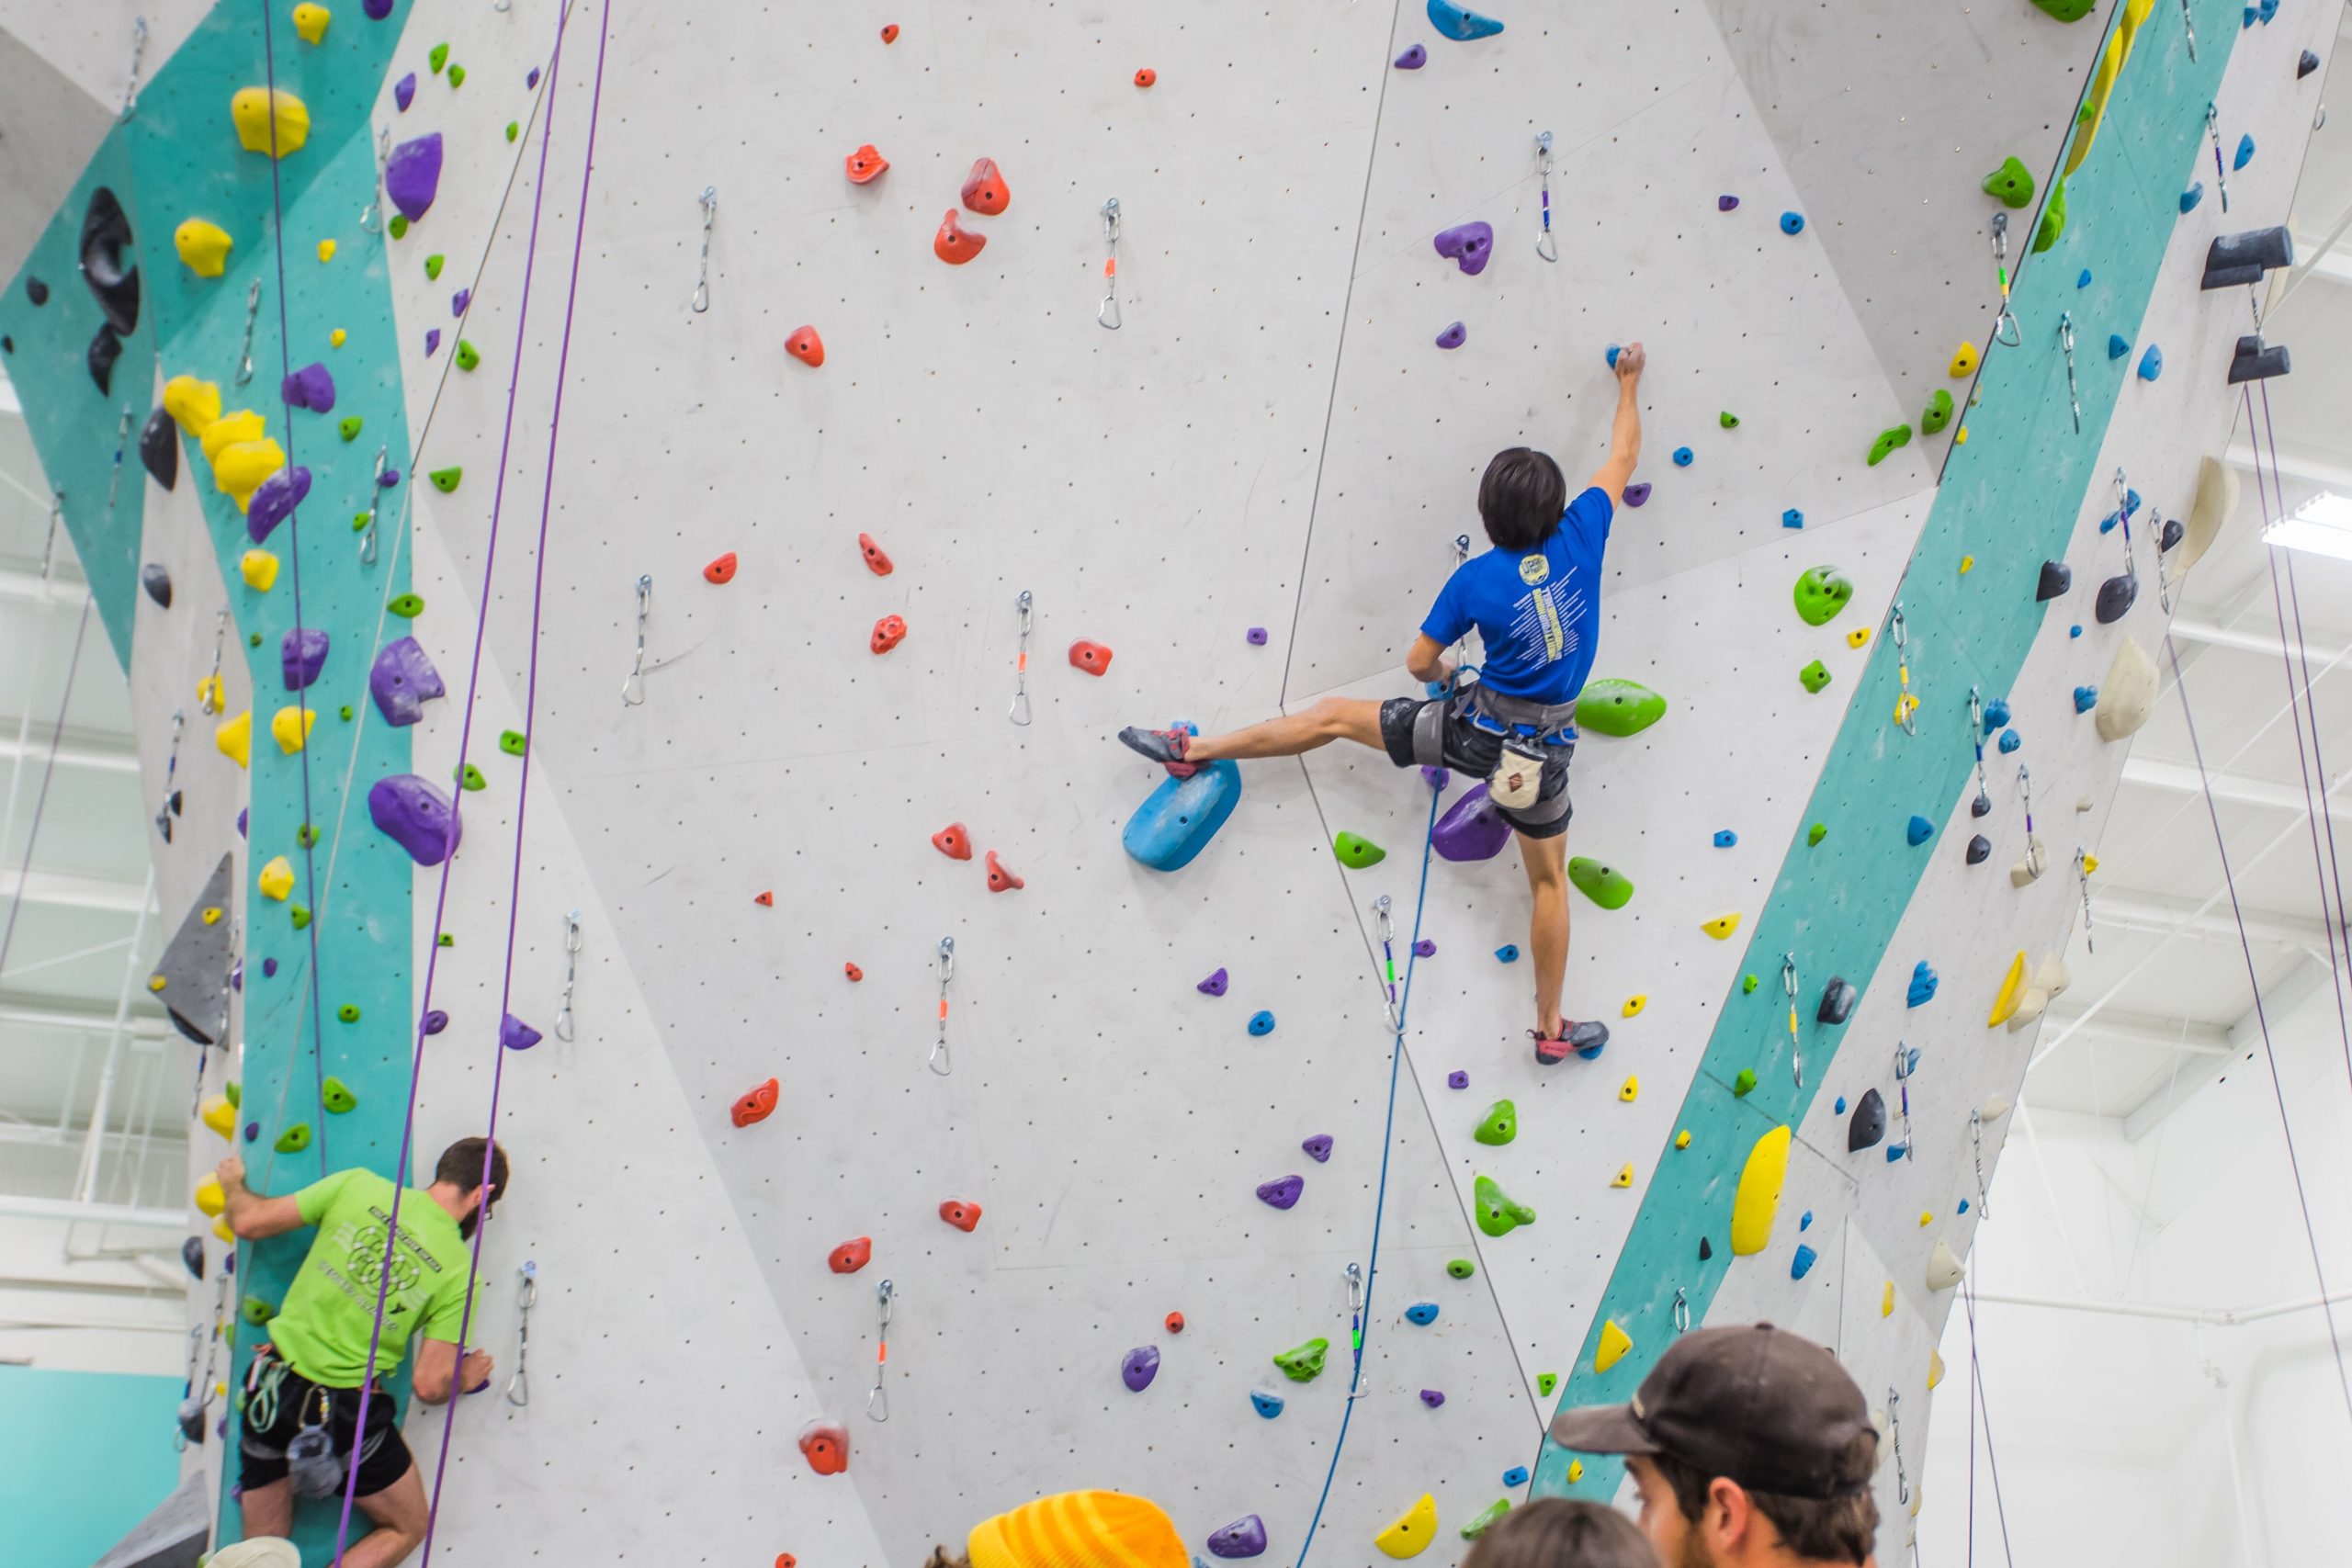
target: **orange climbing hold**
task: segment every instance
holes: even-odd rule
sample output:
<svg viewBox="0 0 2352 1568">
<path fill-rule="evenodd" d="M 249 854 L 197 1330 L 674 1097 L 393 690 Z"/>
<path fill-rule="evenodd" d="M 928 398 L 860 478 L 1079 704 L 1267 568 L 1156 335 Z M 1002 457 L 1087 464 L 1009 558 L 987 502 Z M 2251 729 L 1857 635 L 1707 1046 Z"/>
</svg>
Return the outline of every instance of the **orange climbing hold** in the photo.
<svg viewBox="0 0 2352 1568">
<path fill-rule="evenodd" d="M 864 977 L 864 971 L 856 963 L 852 961 L 844 963 L 843 971 L 846 978 L 854 983 L 861 981 Z"/>
<path fill-rule="evenodd" d="M 933 249 L 937 257 L 950 265 L 960 265 L 976 256 L 986 247 L 986 235 L 967 231 L 960 227 L 956 212 L 952 209 L 946 211 L 934 237 Z"/>
<path fill-rule="evenodd" d="M 1182 1311 L 1174 1311 L 1167 1314 L 1165 1325 L 1167 1331 L 1171 1334 L 1181 1333 L 1185 1325 L 1185 1319 Z"/>
<path fill-rule="evenodd" d="M 852 184 L 866 185 L 889 169 L 889 163 L 873 144 L 864 144 L 845 158 L 845 175 Z"/>
<path fill-rule="evenodd" d="M 858 543 L 867 569 L 878 576 L 888 576 L 895 570 L 891 559 L 868 535 L 861 533 L 858 536 Z"/>
<path fill-rule="evenodd" d="M 1148 88 L 1154 85 L 1157 80 L 1157 73 L 1154 69 L 1147 67 L 1138 70 L 1135 74 L 1134 81 L 1136 86 L 1139 88 Z"/>
<path fill-rule="evenodd" d="M 1105 672 L 1114 654 L 1108 647 L 1084 638 L 1071 643 L 1068 655 L 1069 663 L 1080 671 L 1098 677 Z"/>
<path fill-rule="evenodd" d="M 824 346 L 817 331 L 810 325 L 803 325 L 792 333 L 786 340 L 785 346 L 787 353 L 813 368 L 821 367 L 825 358 Z"/>
<path fill-rule="evenodd" d="M 764 1083 L 745 1093 L 735 1101 L 731 1111 L 732 1123 L 740 1129 L 764 1120 L 776 1109 L 780 1089 L 778 1079 L 772 1077 Z"/>
<path fill-rule="evenodd" d="M 975 161 L 960 192 L 964 206 L 976 212 L 991 216 L 1002 214 L 1009 204 L 1009 191 L 998 167 L 990 158 L 982 157 Z"/>
<path fill-rule="evenodd" d="M 737 554 L 729 551 L 715 558 L 705 567 L 703 574 L 707 581 L 719 586 L 731 581 L 736 574 L 738 563 Z"/>
<path fill-rule="evenodd" d="M 759 906 L 766 908 L 774 908 L 774 896 L 772 890 L 764 890 L 754 897 L 754 903 Z"/>
<path fill-rule="evenodd" d="M 880 30 L 881 40 L 887 45 L 894 43 L 899 35 L 899 26 L 894 23 L 886 25 Z"/>
<path fill-rule="evenodd" d="M 774 1568 L 797 1568 L 797 1561 L 796 1556 L 789 1552 L 781 1552 L 775 1559 Z"/>
<path fill-rule="evenodd" d="M 862 1269 L 870 1259 L 872 1253 L 871 1236 L 857 1236 L 839 1245 L 828 1255 L 829 1269 L 838 1274 L 851 1274 Z"/>
<path fill-rule="evenodd" d="M 989 890 L 993 894 L 1025 887 L 1024 880 L 1001 864 L 996 852 L 990 850 L 986 856 Z"/>
<path fill-rule="evenodd" d="M 972 850 L 966 828 L 961 822 L 954 822 L 932 835 L 931 841 L 939 852 L 956 860 L 967 861 L 972 858 Z"/>
<path fill-rule="evenodd" d="M 877 656 L 889 652 L 907 636 L 908 628 L 905 620 L 900 615 L 892 615 L 882 617 L 875 624 L 869 642 L 870 651 Z"/>
<path fill-rule="evenodd" d="M 982 1213 L 980 1205 L 949 1199 L 940 1205 L 939 1213 L 942 1219 L 961 1231 L 970 1233 L 975 1230 Z"/>
<path fill-rule="evenodd" d="M 844 1472 L 849 1463 L 848 1430 L 838 1423 L 819 1421 L 806 1426 L 798 1436 L 798 1446 L 812 1469 L 820 1476 Z"/>
</svg>

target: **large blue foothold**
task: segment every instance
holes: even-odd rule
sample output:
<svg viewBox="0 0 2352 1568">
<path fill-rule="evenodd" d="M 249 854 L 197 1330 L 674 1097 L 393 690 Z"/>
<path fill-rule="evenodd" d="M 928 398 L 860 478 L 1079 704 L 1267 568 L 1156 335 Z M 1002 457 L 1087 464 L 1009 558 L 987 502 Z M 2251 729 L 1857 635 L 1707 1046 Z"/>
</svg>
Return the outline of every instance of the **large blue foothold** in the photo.
<svg viewBox="0 0 2352 1568">
<path fill-rule="evenodd" d="M 1263 1391 L 1252 1390 L 1250 1396 L 1255 1412 L 1262 1418 L 1272 1419 L 1282 1415 L 1285 1402 L 1282 1396 Z"/>
<path fill-rule="evenodd" d="M 2204 190 L 2201 180 L 2192 183 L 2179 197 L 2179 211 L 2185 214 L 2195 209 L 2202 200 Z"/>
<path fill-rule="evenodd" d="M 1428 0 L 1426 13 L 1430 25 L 1443 36 L 1460 41 L 1469 41 L 1496 35 L 1504 30 L 1504 24 L 1446 0 Z"/>
<path fill-rule="evenodd" d="M 2251 134 L 2242 134 L 2234 152 L 2232 164 L 2233 170 L 2243 170 L 2252 160 L 2256 152 L 2256 143 Z"/>
<path fill-rule="evenodd" d="M 1719 848 L 1728 848 L 1736 846 L 1737 840 L 1736 832 L 1730 829 L 1718 829 L 1713 835 L 1713 846 Z"/>
<path fill-rule="evenodd" d="M 1433 1302 L 1421 1302 L 1414 1304 L 1406 1309 L 1405 1316 L 1415 1325 L 1425 1325 L 1434 1322 L 1439 1314 L 1439 1304 Z"/>
<path fill-rule="evenodd" d="M 1786 234 L 1793 236 L 1801 232 L 1804 226 L 1805 220 L 1802 214 L 1791 210 L 1782 212 L 1779 221 L 1781 231 Z"/>
<path fill-rule="evenodd" d="M 2021 736 L 2013 727 L 2003 730 L 1998 738 L 1996 744 L 1998 752 L 2004 755 L 2014 753 L 2021 747 Z"/>
<path fill-rule="evenodd" d="M 1502 1484 L 1508 1488 L 1516 1488 L 1527 1484 L 1529 1478 L 1529 1472 L 1524 1466 L 1514 1466 L 1505 1472 L 1501 1479 Z"/>
<path fill-rule="evenodd" d="M 2130 342 L 2118 333 L 2111 333 L 2109 342 L 2108 350 L 2110 360 L 2122 357 L 2130 352 L 2131 345 Z"/>
<path fill-rule="evenodd" d="M 1509 964 L 1516 962 L 1520 955 L 1520 951 L 1515 944 L 1506 944 L 1495 950 L 1495 956 L 1500 963 Z"/>
<path fill-rule="evenodd" d="M 1690 467 L 1694 460 L 1694 453 L 1690 446 L 1681 446 L 1675 449 L 1670 458 L 1677 467 Z"/>
<path fill-rule="evenodd" d="M 1154 870 L 1178 870 L 1193 860 L 1234 810 L 1241 791 L 1239 767 L 1228 759 L 1211 762 L 1187 779 L 1169 778 L 1157 787 L 1132 817 L 1123 834 L 1123 846 L 1132 858 Z"/>
<path fill-rule="evenodd" d="M 1268 1010 L 1260 1010 L 1252 1015 L 1248 1023 L 1248 1032 L 1252 1036 L 1262 1037 L 1272 1032 L 1276 1025 L 1274 1014 Z"/>
<path fill-rule="evenodd" d="M 1907 842 L 1914 847 L 1926 843 L 1934 834 L 1934 826 L 1925 816 L 1915 814 L 1910 817 L 1906 829 Z"/>
<path fill-rule="evenodd" d="M 1781 519 L 1784 528 L 1800 529 L 1804 526 L 1804 514 L 1800 509 L 1789 508 L 1782 513 Z"/>
<path fill-rule="evenodd" d="M 1818 1258 L 1815 1250 L 1808 1245 L 1800 1244 L 1795 1250 L 1791 1268 L 1791 1277 L 1794 1280 L 1804 1280 Z"/>
<path fill-rule="evenodd" d="M 2137 368 L 2137 373 L 2142 381 L 2154 382 L 2162 372 L 2164 361 L 2161 348 L 2151 344 L 2143 354 Z"/>
<path fill-rule="evenodd" d="M 1935 997 L 1939 980 L 1938 974 L 1924 959 L 1917 964 L 1906 992 L 1906 1008 L 1917 1008 Z"/>
<path fill-rule="evenodd" d="M 2091 712 L 2096 706 L 2098 694 L 2095 686 L 2082 685 L 2074 688 L 2074 703 L 2077 714 Z"/>
<path fill-rule="evenodd" d="M 2010 716 L 2010 707 L 2006 698 L 1994 698 L 1984 705 L 1984 718 L 1985 733 L 1991 734 L 2008 724 Z"/>
</svg>

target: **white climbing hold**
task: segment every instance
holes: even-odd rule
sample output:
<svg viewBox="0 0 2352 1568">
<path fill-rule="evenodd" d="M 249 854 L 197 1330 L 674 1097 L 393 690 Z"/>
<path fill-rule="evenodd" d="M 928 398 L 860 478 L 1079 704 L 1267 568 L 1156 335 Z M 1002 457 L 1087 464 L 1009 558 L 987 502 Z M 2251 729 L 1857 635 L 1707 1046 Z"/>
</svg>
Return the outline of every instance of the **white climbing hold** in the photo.
<svg viewBox="0 0 2352 1568">
<path fill-rule="evenodd" d="M 2120 638 L 2100 689 L 2101 696 L 2095 712 L 2096 728 L 2102 739 L 2111 742 L 2131 737 L 2147 721 L 2158 689 L 2158 668 L 2134 640 L 2127 637 Z"/>
<path fill-rule="evenodd" d="M 2206 553 L 2237 504 L 2242 482 L 2234 467 L 2211 456 L 2200 458 L 2198 486 L 2174 566 L 2176 573 L 2186 573 Z"/>
<path fill-rule="evenodd" d="M 1963 1272 L 1961 1261 L 1943 1239 L 1938 1238 L 1927 1265 L 1926 1277 L 1930 1290 L 1939 1291 L 1949 1289 L 1960 1282 Z"/>
</svg>

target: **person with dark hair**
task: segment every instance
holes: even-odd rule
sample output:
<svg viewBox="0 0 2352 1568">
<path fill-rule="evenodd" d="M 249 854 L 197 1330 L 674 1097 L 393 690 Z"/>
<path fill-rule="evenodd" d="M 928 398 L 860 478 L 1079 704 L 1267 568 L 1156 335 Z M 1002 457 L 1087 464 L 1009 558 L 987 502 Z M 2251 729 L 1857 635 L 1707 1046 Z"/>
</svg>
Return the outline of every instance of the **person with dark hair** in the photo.
<svg viewBox="0 0 2352 1568">
<path fill-rule="evenodd" d="M 471 1262 L 468 1242 L 507 1189 L 506 1153 L 485 1138 L 470 1137 L 449 1145 L 437 1161 L 432 1185 L 398 1192 L 398 1230 L 393 1230 L 394 1183 L 362 1168 L 340 1170 L 290 1195 L 266 1197 L 247 1187 L 243 1161 L 232 1153 L 215 1172 L 227 1200 L 223 1215 L 239 1239 L 258 1240 L 311 1225 L 319 1230 L 245 1377 L 240 1444 L 241 1504 L 246 1537 L 289 1535 L 295 1495 L 337 1496 L 346 1484 L 364 1389 L 370 1386 L 353 1501 L 377 1528 L 350 1544 L 342 1560 L 346 1568 L 391 1568 L 423 1541 L 429 1511 L 422 1478 L 403 1440 L 388 1382 L 404 1357 L 412 1334 L 423 1333 L 412 1384 L 418 1399 L 435 1404 L 487 1385 L 493 1363 L 488 1352 L 458 1353 Z M 382 1335 L 368 1363 L 390 1234 L 390 1281 L 382 1289 Z"/>
<path fill-rule="evenodd" d="M 1629 1404 L 1562 1410 L 1550 1424 L 1553 1440 L 1572 1450 L 1624 1455 L 1640 1499 L 1640 1525 L 1668 1568 L 1784 1568 L 1788 1564 L 1869 1564 L 1880 1516 L 1871 1489 L 1880 1446 L 1865 1398 L 1830 1352 L 1793 1334 L 1759 1324 L 1700 1329 L 1678 1338 L 1659 1358 Z"/>
<path fill-rule="evenodd" d="M 1343 739 L 1386 752 L 1396 766 L 1443 766 L 1485 781 L 1496 814 L 1516 832 L 1533 902 L 1531 926 L 1538 1062 L 1556 1066 L 1573 1049 L 1589 1059 L 1608 1042 L 1605 1023 L 1565 1021 L 1559 1006 L 1569 943 L 1565 846 L 1569 819 L 1568 771 L 1577 739 L 1574 706 L 1592 667 L 1599 632 L 1601 561 L 1613 513 L 1639 458 L 1641 434 L 1637 391 L 1645 355 L 1636 342 L 1619 350 L 1613 363 L 1619 388 L 1607 460 L 1572 500 L 1557 464 L 1544 453 L 1516 446 L 1495 455 L 1480 481 L 1477 504 L 1492 549 L 1464 561 L 1448 579 L 1405 658 L 1408 671 L 1429 685 L 1430 697 L 1380 701 L 1327 696 L 1302 711 L 1212 738 L 1181 729 L 1123 728 L 1118 739 L 1182 779 L 1214 760 L 1291 757 Z M 1484 653 L 1476 682 L 1459 682 L 1446 650 L 1476 629 Z"/>
<path fill-rule="evenodd" d="M 1482 1534 L 1464 1559 L 1461 1568 L 1660 1568 L 1659 1557 L 1639 1528 L 1616 1510 L 1594 1502 L 1544 1497 L 1505 1514 Z"/>
</svg>

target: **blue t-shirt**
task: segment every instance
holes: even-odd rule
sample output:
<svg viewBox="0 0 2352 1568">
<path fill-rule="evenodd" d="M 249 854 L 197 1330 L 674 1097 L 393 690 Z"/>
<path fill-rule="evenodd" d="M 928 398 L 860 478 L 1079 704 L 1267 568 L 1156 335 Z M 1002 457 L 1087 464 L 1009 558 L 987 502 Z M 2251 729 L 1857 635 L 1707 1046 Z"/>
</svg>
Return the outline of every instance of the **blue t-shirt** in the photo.
<svg viewBox="0 0 2352 1568">
<path fill-rule="evenodd" d="M 1588 679 L 1597 646 L 1600 568 L 1614 508 L 1604 490 L 1590 486 L 1573 500 L 1559 524 L 1533 552 L 1517 556 L 1494 547 L 1460 564 L 1445 583 L 1420 630 L 1440 644 L 1453 644 L 1476 624 L 1485 643 L 1480 680 L 1492 692 L 1549 705 L 1567 703 L 1580 693 Z"/>
</svg>

